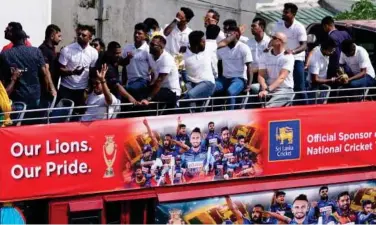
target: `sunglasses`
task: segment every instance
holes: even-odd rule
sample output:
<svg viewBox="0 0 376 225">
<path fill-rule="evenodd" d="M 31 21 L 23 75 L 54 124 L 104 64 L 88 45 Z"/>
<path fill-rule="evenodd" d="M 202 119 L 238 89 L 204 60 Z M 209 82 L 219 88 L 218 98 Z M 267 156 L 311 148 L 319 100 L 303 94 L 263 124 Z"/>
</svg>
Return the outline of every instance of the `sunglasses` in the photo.
<svg viewBox="0 0 376 225">
<path fill-rule="evenodd" d="M 278 40 L 282 42 L 285 42 L 283 40 L 275 36 L 272 36 L 273 41 L 274 40 Z"/>
</svg>

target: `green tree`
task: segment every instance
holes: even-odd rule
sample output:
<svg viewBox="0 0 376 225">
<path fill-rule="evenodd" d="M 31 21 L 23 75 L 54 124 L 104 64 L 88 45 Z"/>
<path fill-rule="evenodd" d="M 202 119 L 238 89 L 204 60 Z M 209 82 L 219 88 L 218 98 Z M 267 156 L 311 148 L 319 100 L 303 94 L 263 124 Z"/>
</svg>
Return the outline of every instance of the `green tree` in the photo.
<svg viewBox="0 0 376 225">
<path fill-rule="evenodd" d="M 376 5 L 370 0 L 361 0 L 356 2 L 351 6 L 351 10 L 347 12 L 347 10 L 336 15 L 335 19 L 338 20 L 367 20 L 376 19 Z"/>
</svg>

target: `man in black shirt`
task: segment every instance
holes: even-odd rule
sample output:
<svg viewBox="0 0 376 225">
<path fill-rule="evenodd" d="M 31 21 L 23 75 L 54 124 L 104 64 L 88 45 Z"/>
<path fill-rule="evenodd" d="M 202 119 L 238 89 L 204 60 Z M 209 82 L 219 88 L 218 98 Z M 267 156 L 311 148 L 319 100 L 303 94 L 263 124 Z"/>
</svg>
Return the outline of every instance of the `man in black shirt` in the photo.
<svg viewBox="0 0 376 225">
<path fill-rule="evenodd" d="M 46 66 L 42 53 L 38 48 L 25 46 L 25 40 L 27 36 L 23 30 L 12 30 L 13 34 L 11 40 L 13 44 L 13 48 L 3 52 L 0 57 L 0 67 L 1 77 L 2 77 L 9 96 L 12 101 L 19 101 L 23 102 L 27 105 L 27 109 L 35 109 L 39 108 L 41 96 L 41 84 L 39 74 L 41 73 L 44 81 L 47 85 L 46 88 L 53 97 L 57 94 L 49 72 Z M 11 71 L 18 70 L 22 75 L 17 79 L 13 79 Z M 40 115 L 30 114 L 25 114 L 25 118 L 30 118 Z"/>
<path fill-rule="evenodd" d="M 51 75 L 54 85 L 56 88 L 58 85 L 59 75 L 57 69 L 56 71 L 57 59 L 57 54 L 55 48 L 62 40 L 62 38 L 61 29 L 56 25 L 52 24 L 48 26 L 47 27 L 45 33 L 45 39 L 43 43 L 39 46 L 39 48 L 43 54 L 46 65 L 46 67 L 49 71 Z M 47 94 L 47 90 L 42 87 L 41 92 L 41 108 L 49 108 L 52 100 L 51 96 Z"/>
</svg>

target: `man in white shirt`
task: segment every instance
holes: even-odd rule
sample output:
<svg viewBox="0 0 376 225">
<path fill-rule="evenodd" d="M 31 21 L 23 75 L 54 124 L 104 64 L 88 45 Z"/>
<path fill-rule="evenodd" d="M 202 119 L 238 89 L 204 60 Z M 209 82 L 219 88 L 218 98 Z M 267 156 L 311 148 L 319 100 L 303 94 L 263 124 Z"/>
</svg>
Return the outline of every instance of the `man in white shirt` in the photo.
<svg viewBox="0 0 376 225">
<path fill-rule="evenodd" d="M 178 13 L 177 14 L 175 19 L 165 28 L 163 32 L 166 38 L 167 43 L 166 46 L 166 51 L 170 53 L 173 56 L 181 52 L 184 52 L 189 43 L 188 36 L 192 31 L 188 26 L 188 24 L 193 17 L 194 17 L 194 13 L 193 12 L 190 8 L 182 7 Z"/>
<path fill-rule="evenodd" d="M 216 88 L 215 93 L 220 95 L 224 94 L 228 96 L 238 96 L 241 92 L 245 91 L 249 91 L 251 86 L 252 80 L 252 73 L 251 69 L 252 57 L 251 51 L 247 45 L 239 41 L 240 31 L 238 27 L 230 27 L 229 26 L 227 36 L 233 35 L 237 38 L 230 43 L 226 47 L 222 48 L 217 51 L 218 59 L 222 62 L 219 65 L 219 77 L 216 81 Z M 230 98 L 229 102 L 230 106 L 230 110 L 235 108 L 236 98 Z"/>
<path fill-rule="evenodd" d="M 274 33 L 279 32 L 284 33 L 287 37 L 286 54 L 291 54 L 295 57 L 294 70 L 294 91 L 299 92 L 306 90 L 305 83 L 304 63 L 305 59 L 305 51 L 307 47 L 307 35 L 305 27 L 298 21 L 295 18 L 298 8 L 295 4 L 291 3 L 285 3 L 283 13 L 282 20 L 277 23 L 274 29 Z M 307 104 L 307 97 L 306 93 L 296 94 L 296 99 L 301 99 L 302 101 L 293 102 L 298 105 L 302 105 Z"/>
<path fill-rule="evenodd" d="M 270 98 L 266 104 L 266 108 L 273 107 L 279 107 L 288 105 L 292 102 L 294 82 L 293 76 L 294 64 L 294 58 L 292 54 L 285 54 L 285 46 L 287 42 L 287 38 L 285 34 L 276 32 L 272 37 L 271 44 L 272 48 L 273 47 L 271 51 L 264 54 L 259 62 L 259 74 L 258 78 L 259 84 L 253 84 L 252 91 L 259 89 L 259 96 L 261 99 Z"/>
<path fill-rule="evenodd" d="M 216 11 L 212 9 L 209 9 L 204 19 L 204 25 L 206 29 L 209 25 L 218 25 L 220 18 L 220 14 Z M 226 38 L 226 37 L 223 31 L 220 31 L 216 38 L 217 43 L 218 43 L 224 39 Z M 208 37 L 207 38 L 208 40 Z"/>
<path fill-rule="evenodd" d="M 215 42 L 214 44 L 210 43 L 206 44 L 205 36 L 204 32 L 200 31 L 192 31 L 189 37 L 190 46 L 184 54 L 184 60 L 187 73 L 188 84 L 187 82 L 188 91 L 186 97 L 190 99 L 199 98 L 206 98 L 212 95 L 214 91 L 215 87 L 215 81 L 213 73 L 211 60 L 213 52 L 217 50 L 217 45 Z"/>
<path fill-rule="evenodd" d="M 146 41 L 148 29 L 146 25 L 142 23 L 135 24 L 134 33 L 134 44 L 127 44 L 124 48 L 122 52 L 122 58 L 125 60 L 122 60 L 123 70 L 122 74 L 123 78 L 123 83 L 126 84 L 126 89 L 135 99 L 139 101 L 142 99 L 146 98 L 149 85 L 151 79 L 149 73 L 149 64 L 148 59 L 149 51 L 149 47 Z"/>
<path fill-rule="evenodd" d="M 61 84 L 60 88 L 58 92 L 58 99 L 66 98 L 72 100 L 75 104 L 75 106 L 80 106 L 84 105 L 84 95 L 85 91 L 88 87 L 89 77 L 90 73 L 95 72 L 96 62 L 98 58 L 98 54 L 97 50 L 89 45 L 92 38 L 93 30 L 90 26 L 84 25 L 77 28 L 77 41 L 65 47 L 61 50 L 59 59 L 60 67 L 60 72 L 62 75 Z M 76 113 L 83 113 L 83 110 L 77 110 Z"/>
<path fill-rule="evenodd" d="M 351 88 L 358 88 L 371 87 L 376 86 L 375 73 L 374 69 L 370 60 L 368 52 L 362 47 L 355 44 L 353 40 L 349 39 L 342 42 L 342 52 L 340 58 L 339 64 L 342 66 L 347 65 L 351 69 L 352 75 L 347 79 L 340 79 L 341 82 Z"/>
<path fill-rule="evenodd" d="M 253 61 L 252 63 L 253 81 L 252 83 L 257 83 L 258 81 L 258 63 L 261 56 L 264 52 L 264 51 L 268 46 L 271 39 L 270 38 L 264 31 L 266 26 L 266 23 L 264 19 L 260 18 L 255 18 L 252 23 L 251 27 L 251 31 L 255 38 L 248 40 L 247 44 L 251 50 Z"/>
<path fill-rule="evenodd" d="M 88 106 L 99 106 L 97 107 L 93 107 L 87 108 L 85 115 L 83 115 L 81 121 L 88 121 L 99 120 L 108 118 L 112 118 L 116 107 L 117 106 L 113 106 L 120 104 L 120 101 L 111 93 L 106 81 L 106 75 L 108 68 L 106 64 L 103 64 L 101 70 L 102 71 L 97 71 L 97 76 L 90 78 L 93 86 L 92 94 L 91 92 L 88 96 L 86 102 Z"/>
<path fill-rule="evenodd" d="M 321 45 L 318 49 L 318 50 L 313 51 L 311 58 L 310 56 L 310 61 L 308 69 L 309 71 L 309 75 L 307 79 L 308 80 L 310 85 L 310 89 L 314 90 L 318 88 L 321 84 L 326 84 L 330 85 L 335 82 L 336 82 L 336 78 L 334 78 L 328 79 L 328 74 L 327 74 L 329 62 L 329 58 L 330 56 L 335 50 L 336 45 L 332 39 L 329 39 L 324 42 Z"/>
<path fill-rule="evenodd" d="M 223 35 L 225 36 L 229 31 L 228 29 L 231 27 L 236 27 L 238 26 L 236 20 L 230 19 L 223 21 L 223 28 L 224 32 Z M 247 43 L 249 39 L 248 37 L 242 35 L 242 33 L 246 30 L 242 28 L 246 26 L 241 26 L 240 29 L 241 34 L 239 38 L 239 42 L 240 41 L 243 43 L 247 44 Z M 221 33 L 218 35 L 222 37 L 222 34 Z"/>
<path fill-rule="evenodd" d="M 158 35 L 154 36 L 150 43 L 150 49 L 149 60 L 152 70 L 152 71 L 157 78 L 153 85 L 149 94 L 147 98 L 140 102 L 145 105 L 149 105 L 149 102 L 153 100 L 161 102 L 166 102 L 168 108 L 172 108 L 176 107 L 177 101 L 181 94 L 181 90 L 179 80 L 179 76 L 178 69 L 175 63 L 174 59 L 168 52 L 164 50 L 166 43 L 166 39 L 162 36 Z"/>
</svg>

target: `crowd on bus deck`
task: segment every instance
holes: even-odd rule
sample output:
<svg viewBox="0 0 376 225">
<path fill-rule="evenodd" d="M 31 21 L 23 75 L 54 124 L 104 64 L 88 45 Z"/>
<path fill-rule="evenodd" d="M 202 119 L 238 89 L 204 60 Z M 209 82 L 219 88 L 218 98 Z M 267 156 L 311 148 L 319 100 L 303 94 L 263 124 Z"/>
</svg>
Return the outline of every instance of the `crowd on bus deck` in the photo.
<svg viewBox="0 0 376 225">
<path fill-rule="evenodd" d="M 277 23 L 270 37 L 265 33 L 266 23 L 263 18 L 255 18 L 251 23 L 252 40 L 244 36 L 245 26 L 239 26 L 235 20 L 229 19 L 223 22 L 223 31 L 218 25 L 221 17 L 217 11 L 210 9 L 204 19 L 205 31 L 193 31 L 188 25 L 195 15 L 191 9 L 182 7 L 171 22 L 162 29 L 154 18 L 148 18 L 142 23 L 137 23 L 134 27 L 134 42 L 123 45 L 114 41 L 107 44 L 107 48 L 101 39 L 93 39 L 95 29 L 86 25 L 80 25 L 76 30 L 76 40 L 57 53 L 56 46 L 62 41 L 62 34 L 58 25 L 48 25 L 45 34 L 45 40 L 39 48 L 32 47 L 20 23 L 14 22 L 9 23 L 5 30 L 5 38 L 12 43 L 4 47 L 0 56 L 0 77 L 11 100 L 25 102 L 27 109 L 46 108 L 50 107 L 53 97 L 57 96 L 57 102 L 63 98 L 72 100 L 76 106 L 99 105 L 100 107 L 84 110 L 75 110 L 82 116 L 81 120 L 103 119 L 108 106 L 112 114 L 116 108 L 114 105 L 124 102 L 147 106 L 153 101 L 165 102 L 169 108 L 176 107 L 179 99 L 206 98 L 210 96 L 230 96 L 229 103 L 232 110 L 236 101 L 233 97 L 247 93 L 256 94 L 267 101 L 266 107 L 279 107 L 291 104 L 292 98 L 299 99 L 294 104 L 302 105 L 309 104 L 307 93 L 293 95 L 295 91 L 316 90 L 324 83 L 334 88 L 343 87 L 350 88 L 367 87 L 376 86 L 374 69 L 367 52 L 363 47 L 357 45 L 347 32 L 337 30 L 331 17 L 322 18 L 322 25 L 328 36 L 306 56 L 307 46 L 307 34 L 304 25 L 295 19 L 298 9 L 295 4 L 286 3 L 283 10 L 282 19 Z M 186 91 L 182 91 L 181 78 L 185 81 Z M 121 65 L 123 69 L 121 78 L 119 71 Z M 306 78 L 305 68 L 310 73 Z M 59 77 L 62 81 L 58 87 Z"/>
</svg>

